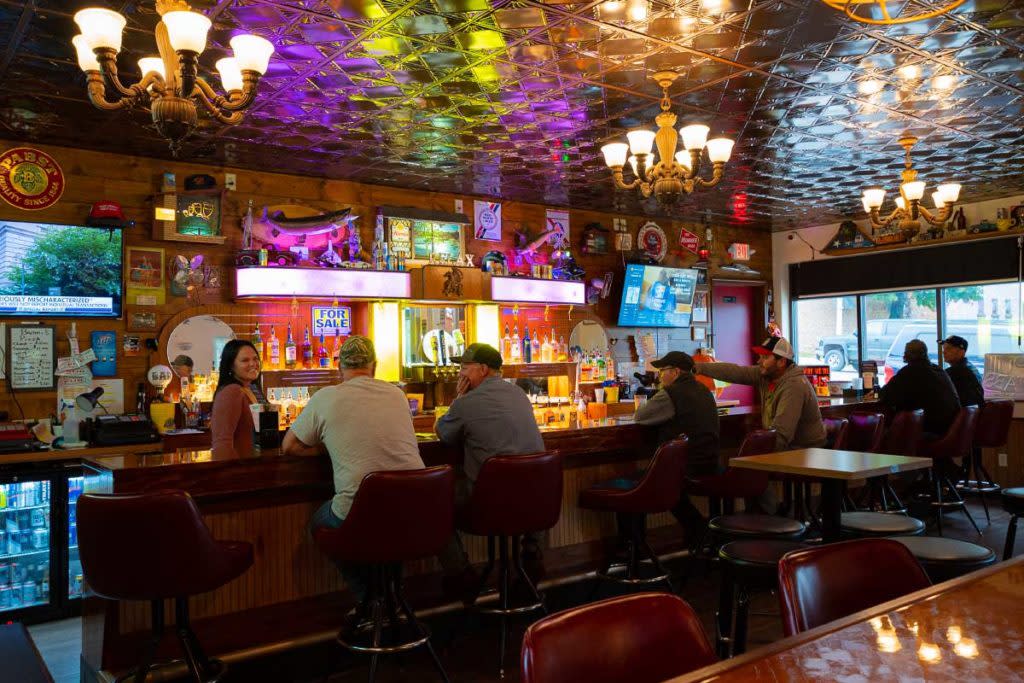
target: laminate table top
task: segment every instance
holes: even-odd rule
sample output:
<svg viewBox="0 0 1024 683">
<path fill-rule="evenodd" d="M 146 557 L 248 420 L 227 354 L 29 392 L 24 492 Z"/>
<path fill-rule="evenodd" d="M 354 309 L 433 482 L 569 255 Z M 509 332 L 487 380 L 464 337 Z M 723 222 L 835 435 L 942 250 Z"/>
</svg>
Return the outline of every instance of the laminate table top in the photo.
<svg viewBox="0 0 1024 683">
<path fill-rule="evenodd" d="M 828 479 L 854 480 L 932 467 L 931 458 L 912 457 L 820 448 L 807 448 L 760 455 L 737 457 L 729 460 L 729 466 Z"/>
</svg>

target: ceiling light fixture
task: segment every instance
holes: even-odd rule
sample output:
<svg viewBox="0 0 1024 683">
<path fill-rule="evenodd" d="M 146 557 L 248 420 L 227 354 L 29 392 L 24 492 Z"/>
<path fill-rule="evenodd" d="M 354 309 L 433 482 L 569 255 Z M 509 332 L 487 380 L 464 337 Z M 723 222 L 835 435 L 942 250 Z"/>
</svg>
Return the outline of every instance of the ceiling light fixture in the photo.
<svg viewBox="0 0 1024 683">
<path fill-rule="evenodd" d="M 88 96 L 93 105 L 102 110 L 111 111 L 138 106 L 150 109 L 156 129 L 169 140 L 172 153 L 177 156 L 182 142 L 198 125 L 197 101 L 220 123 L 231 125 L 241 123 L 243 111 L 251 106 L 256 96 L 259 78 L 266 72 L 274 47 L 267 39 L 253 35 L 237 35 L 229 40 L 235 56 L 218 60 L 216 64 L 227 97 L 219 95 L 198 74 L 198 58 L 205 48 L 211 21 L 181 0 L 156 0 L 156 10 L 162 16 L 154 31 L 160 57 L 148 57 L 138 60 L 143 79 L 133 85 L 125 87 L 118 77 L 116 60 L 120 49 L 126 20 L 121 14 L 104 8 L 87 8 L 75 13 L 74 20 L 82 32 L 72 39 L 80 68 L 86 73 Z M 108 83 L 120 98 L 114 102 L 107 101 Z"/>
<path fill-rule="evenodd" d="M 691 193 L 697 188 L 717 186 L 724 174 L 724 168 L 731 155 L 733 141 L 725 138 L 707 140 L 708 126 L 697 124 L 685 126 L 677 134 L 674 128 L 677 116 L 670 112 L 671 102 L 667 90 L 678 76 L 677 72 L 661 71 L 652 76 L 662 89 L 661 113 L 656 116 L 657 133 L 646 130 L 633 130 L 627 133 L 628 143 L 608 143 L 601 148 L 606 163 L 612 171 L 615 186 L 628 191 L 638 187 L 645 198 L 653 195 L 662 206 L 672 206 L 684 192 Z M 713 176 L 709 179 L 697 177 L 704 147 L 713 166 Z M 627 157 L 635 176 L 633 182 L 625 183 L 623 172 Z M 679 134 L 683 139 L 684 150 L 676 151 Z M 656 161 L 652 149 L 656 145 L 660 159 Z"/>
<path fill-rule="evenodd" d="M 937 7 L 917 12 L 908 11 L 908 7 L 917 7 L 917 3 L 908 3 L 904 0 L 820 0 L 825 4 L 834 9 L 845 13 L 849 18 L 861 23 L 876 25 L 888 25 L 908 23 L 933 18 L 947 13 L 963 4 L 967 0 L 955 0 L 943 2 Z M 890 3 L 894 8 L 894 12 L 889 11 Z"/>
<path fill-rule="evenodd" d="M 905 151 L 905 168 L 902 172 L 902 183 L 900 187 L 900 196 L 896 200 L 897 208 L 890 214 L 883 218 L 879 212 L 886 193 L 884 189 L 875 187 L 864 189 L 862 197 L 862 203 L 866 212 L 870 215 L 871 223 L 874 228 L 886 228 L 895 221 L 899 221 L 898 226 L 908 240 L 917 234 L 921 228 L 920 217 L 924 217 L 931 225 L 940 225 L 948 219 L 959 196 L 961 185 L 956 183 L 941 184 L 932 195 L 936 213 L 932 213 L 920 204 L 925 192 L 925 182 L 917 180 L 917 171 L 912 167 L 911 150 L 918 140 L 915 136 L 906 135 L 898 141 Z"/>
</svg>

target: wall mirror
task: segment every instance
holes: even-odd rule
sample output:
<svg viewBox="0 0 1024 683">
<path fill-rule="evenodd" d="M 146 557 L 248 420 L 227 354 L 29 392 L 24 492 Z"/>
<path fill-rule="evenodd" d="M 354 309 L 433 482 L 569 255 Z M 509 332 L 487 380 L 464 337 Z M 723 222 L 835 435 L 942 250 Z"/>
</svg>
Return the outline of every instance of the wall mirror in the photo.
<svg viewBox="0 0 1024 683">
<path fill-rule="evenodd" d="M 590 351 L 594 350 L 606 353 L 609 349 L 609 341 L 607 333 L 603 326 L 598 322 L 590 320 L 583 320 L 576 325 L 572 331 L 570 336 L 569 343 L 570 347 L 577 347 L 586 351 Z"/>
<path fill-rule="evenodd" d="M 175 358 L 180 355 L 188 356 L 194 363 L 193 374 L 209 374 L 219 360 L 220 353 L 225 344 L 236 336 L 231 327 L 221 319 L 213 315 L 199 315 L 184 319 L 171 331 L 166 347 L 167 363 L 172 364 Z"/>
</svg>

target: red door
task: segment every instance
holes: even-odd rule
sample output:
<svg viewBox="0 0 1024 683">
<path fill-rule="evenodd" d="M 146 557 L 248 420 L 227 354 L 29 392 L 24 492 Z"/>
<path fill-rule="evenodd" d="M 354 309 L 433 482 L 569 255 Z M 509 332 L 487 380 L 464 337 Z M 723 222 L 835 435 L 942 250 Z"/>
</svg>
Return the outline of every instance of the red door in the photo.
<svg viewBox="0 0 1024 683">
<path fill-rule="evenodd" d="M 752 365 L 753 355 L 751 348 L 755 342 L 752 338 L 755 291 L 755 287 L 714 284 L 713 289 L 712 316 L 713 320 L 715 360 L 743 365 Z M 739 400 L 741 405 L 755 405 L 755 392 L 753 387 L 742 385 L 730 385 L 723 392 L 719 399 Z"/>
</svg>

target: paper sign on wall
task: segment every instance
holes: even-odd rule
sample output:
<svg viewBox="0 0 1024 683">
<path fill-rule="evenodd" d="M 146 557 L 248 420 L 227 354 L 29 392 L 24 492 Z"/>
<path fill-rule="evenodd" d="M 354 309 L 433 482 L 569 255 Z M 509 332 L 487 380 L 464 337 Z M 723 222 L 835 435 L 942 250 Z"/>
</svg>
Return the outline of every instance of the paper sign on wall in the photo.
<svg viewBox="0 0 1024 683">
<path fill-rule="evenodd" d="M 96 356 L 92 366 L 93 375 L 99 377 L 111 377 L 117 374 L 116 355 L 116 333 L 112 331 L 91 331 L 91 347 Z"/>
<path fill-rule="evenodd" d="M 691 252 L 697 254 L 700 242 L 699 237 L 695 234 L 681 227 L 679 238 L 679 245 Z"/>
<path fill-rule="evenodd" d="M 569 212 L 562 210 L 549 210 L 546 210 L 546 223 L 545 230 L 554 230 L 557 237 L 561 238 L 567 242 L 569 239 Z M 553 244 L 557 241 L 553 238 L 549 242 Z"/>
<path fill-rule="evenodd" d="M 475 238 L 480 240 L 501 241 L 501 203 L 474 200 L 475 224 Z"/>
<path fill-rule="evenodd" d="M 312 307 L 312 334 L 317 337 L 322 334 L 328 338 L 339 335 L 350 335 L 352 328 L 352 311 L 350 307 L 345 306 Z"/>
</svg>

